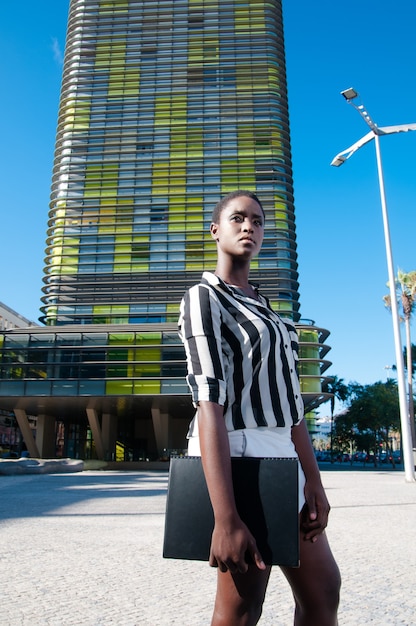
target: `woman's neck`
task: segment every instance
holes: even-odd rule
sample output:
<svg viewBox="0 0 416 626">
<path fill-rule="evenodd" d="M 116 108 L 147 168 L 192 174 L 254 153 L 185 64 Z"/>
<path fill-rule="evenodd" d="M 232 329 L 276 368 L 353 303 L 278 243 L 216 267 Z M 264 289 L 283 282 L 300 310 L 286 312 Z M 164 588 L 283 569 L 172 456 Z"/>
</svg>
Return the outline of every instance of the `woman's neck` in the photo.
<svg viewBox="0 0 416 626">
<path fill-rule="evenodd" d="M 237 289 L 246 296 L 256 300 L 260 299 L 259 298 L 258 292 L 256 287 L 254 287 L 249 283 L 247 275 L 243 275 L 236 273 L 232 274 L 232 273 L 225 274 L 217 272 L 216 270 L 215 274 L 228 285 Z"/>
<path fill-rule="evenodd" d="M 221 264 L 217 264 L 215 274 L 221 278 L 225 283 L 244 289 L 249 287 L 249 265 L 247 264 L 237 267 L 227 267 Z"/>
</svg>

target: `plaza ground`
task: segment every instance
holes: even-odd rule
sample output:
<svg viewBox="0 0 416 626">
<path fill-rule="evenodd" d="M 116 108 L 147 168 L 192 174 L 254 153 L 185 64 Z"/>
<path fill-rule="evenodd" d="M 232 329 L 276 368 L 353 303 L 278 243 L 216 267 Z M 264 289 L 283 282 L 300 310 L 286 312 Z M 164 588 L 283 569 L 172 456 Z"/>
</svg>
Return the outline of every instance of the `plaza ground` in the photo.
<svg viewBox="0 0 416 626">
<path fill-rule="evenodd" d="M 205 626 L 209 625 L 215 586 L 215 572 L 206 563 L 173 561 L 162 558 L 162 549 L 167 471 L 85 471 L 71 474 L 0 476 L 0 618 L 3 626 Z M 342 573 L 343 583 L 339 620 L 340 626 L 376 625 L 381 626 L 414 625 L 416 612 L 415 582 L 416 484 L 405 483 L 403 470 L 342 467 L 322 467 L 322 477 L 332 507 L 328 535 Z M 260 625 L 289 626 L 292 622 L 293 604 L 290 591 L 278 568 L 273 569 Z"/>
</svg>

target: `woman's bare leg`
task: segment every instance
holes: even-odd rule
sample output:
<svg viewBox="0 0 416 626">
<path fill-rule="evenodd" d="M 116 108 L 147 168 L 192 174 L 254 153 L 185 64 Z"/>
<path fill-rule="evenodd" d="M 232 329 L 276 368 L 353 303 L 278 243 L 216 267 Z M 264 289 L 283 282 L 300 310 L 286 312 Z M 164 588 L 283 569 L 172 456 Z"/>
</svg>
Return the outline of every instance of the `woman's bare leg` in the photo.
<svg viewBox="0 0 416 626">
<path fill-rule="evenodd" d="M 248 570 L 245 574 L 240 573 L 232 574 L 229 571 L 225 572 L 218 570 L 217 579 L 217 592 L 216 596 L 213 616 L 211 626 L 255 626 L 258 622 L 262 612 L 262 608 L 270 573 L 271 568 L 267 566 L 266 570 L 259 570 L 254 564 L 249 566 Z"/>
<path fill-rule="evenodd" d="M 316 542 L 305 541 L 301 534 L 300 541 L 300 568 L 281 568 L 291 586 L 296 604 L 294 626 L 337 626 L 337 612 L 339 601 L 339 593 L 341 582 L 340 573 L 329 546 L 325 532 L 317 537 Z"/>
</svg>

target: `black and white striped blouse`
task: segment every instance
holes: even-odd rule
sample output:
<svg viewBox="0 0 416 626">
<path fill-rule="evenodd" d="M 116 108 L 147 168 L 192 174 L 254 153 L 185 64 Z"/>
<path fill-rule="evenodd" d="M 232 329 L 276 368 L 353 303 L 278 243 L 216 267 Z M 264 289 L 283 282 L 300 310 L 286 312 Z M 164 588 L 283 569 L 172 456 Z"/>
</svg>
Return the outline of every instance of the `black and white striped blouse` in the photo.
<svg viewBox="0 0 416 626">
<path fill-rule="evenodd" d="M 179 322 L 179 334 L 185 346 L 188 369 L 187 381 L 196 407 L 201 400 L 211 401 L 224 406 L 224 417 L 228 431 L 244 428 L 291 426 L 300 422 L 303 416 L 303 405 L 297 372 L 298 350 L 297 334 L 293 323 L 272 311 L 266 298 L 258 294 L 259 300 L 248 297 L 235 287 L 228 285 L 215 275 L 205 271 L 200 283 L 189 289 L 182 300 Z"/>
</svg>

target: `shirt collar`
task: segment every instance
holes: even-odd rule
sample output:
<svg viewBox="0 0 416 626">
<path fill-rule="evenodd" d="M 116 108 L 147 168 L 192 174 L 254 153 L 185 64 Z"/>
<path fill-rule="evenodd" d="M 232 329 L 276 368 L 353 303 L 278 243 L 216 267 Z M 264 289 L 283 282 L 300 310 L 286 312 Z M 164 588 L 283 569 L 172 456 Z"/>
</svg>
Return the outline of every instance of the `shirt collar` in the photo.
<svg viewBox="0 0 416 626">
<path fill-rule="evenodd" d="M 235 297 L 236 295 L 242 298 L 247 299 L 251 299 L 236 288 L 227 284 L 219 277 L 215 274 L 211 272 L 205 271 L 202 276 L 202 279 L 212 286 L 216 286 L 221 288 L 222 290 Z M 263 296 L 258 293 L 259 286 L 257 283 L 249 282 L 254 287 L 258 294 L 260 303 L 263 303 Z"/>
</svg>

